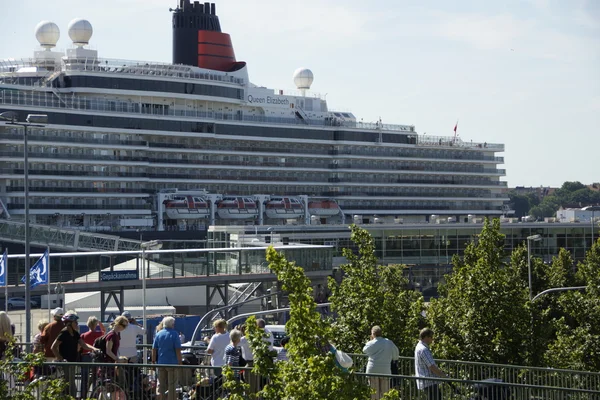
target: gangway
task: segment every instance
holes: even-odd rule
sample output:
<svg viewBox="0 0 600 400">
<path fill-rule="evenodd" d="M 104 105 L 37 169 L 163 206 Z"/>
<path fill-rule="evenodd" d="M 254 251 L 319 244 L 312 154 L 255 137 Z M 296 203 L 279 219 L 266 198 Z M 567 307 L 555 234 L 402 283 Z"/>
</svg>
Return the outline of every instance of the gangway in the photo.
<svg viewBox="0 0 600 400">
<path fill-rule="evenodd" d="M 36 224 L 30 224 L 30 244 L 33 246 L 54 248 L 75 251 L 117 251 L 140 250 L 140 242 L 135 240 L 125 239 L 118 236 L 102 234 L 52 226 Z M 4 240 L 16 243 L 25 243 L 25 223 L 11 220 L 6 220 L 2 219 L 0 222 L 0 237 Z"/>
<path fill-rule="evenodd" d="M 233 310 L 243 304 L 255 293 L 257 289 L 261 286 L 262 282 L 250 282 L 241 290 L 237 290 L 235 294 L 229 299 L 226 305 L 224 298 L 218 303 L 217 307 L 227 306 L 229 304 L 231 307 L 223 310 L 219 310 L 210 320 L 212 322 L 218 319 L 223 318 L 227 318 Z"/>
</svg>

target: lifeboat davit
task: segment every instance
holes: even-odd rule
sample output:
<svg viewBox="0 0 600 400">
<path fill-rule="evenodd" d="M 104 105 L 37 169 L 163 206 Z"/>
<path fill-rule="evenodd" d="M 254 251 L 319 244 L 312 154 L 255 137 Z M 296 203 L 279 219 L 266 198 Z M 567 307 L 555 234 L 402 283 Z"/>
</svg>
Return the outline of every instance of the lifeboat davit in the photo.
<svg viewBox="0 0 600 400">
<path fill-rule="evenodd" d="M 168 218 L 173 219 L 197 219 L 206 218 L 210 212 L 210 207 L 208 201 L 202 197 L 192 196 L 178 196 L 164 202 L 165 208 L 165 212 Z"/>
<path fill-rule="evenodd" d="M 265 205 L 265 213 L 268 218 L 279 219 L 292 219 L 301 217 L 304 214 L 303 205 L 299 198 L 292 197 L 272 197 Z"/>
<path fill-rule="evenodd" d="M 310 215 L 324 216 L 324 217 L 337 215 L 340 211 L 339 205 L 333 200 L 326 200 L 318 201 L 309 201 L 308 207 Z"/>
<path fill-rule="evenodd" d="M 246 197 L 225 197 L 217 203 L 217 213 L 220 218 L 225 219 L 248 219 L 258 217 L 258 208 L 256 203 L 252 198 Z"/>
</svg>

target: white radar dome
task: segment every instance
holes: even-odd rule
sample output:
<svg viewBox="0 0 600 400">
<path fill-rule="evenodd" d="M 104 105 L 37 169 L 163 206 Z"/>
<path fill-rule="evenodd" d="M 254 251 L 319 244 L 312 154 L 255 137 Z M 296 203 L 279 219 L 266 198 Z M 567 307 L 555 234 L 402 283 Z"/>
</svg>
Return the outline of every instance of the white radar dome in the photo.
<svg viewBox="0 0 600 400">
<path fill-rule="evenodd" d="M 75 45 L 80 46 L 87 45 L 93 33 L 92 25 L 85 19 L 78 18 L 71 21 L 68 26 L 68 32 L 69 36 Z"/>
<path fill-rule="evenodd" d="M 58 41 L 60 36 L 60 32 L 59 28 L 55 23 L 48 21 L 42 21 L 35 27 L 35 35 L 41 47 L 48 49 L 55 47 Z"/>
<path fill-rule="evenodd" d="M 309 89 L 314 80 L 314 76 L 311 70 L 307 68 L 298 68 L 294 73 L 293 77 L 295 85 L 298 89 L 305 90 Z"/>
</svg>

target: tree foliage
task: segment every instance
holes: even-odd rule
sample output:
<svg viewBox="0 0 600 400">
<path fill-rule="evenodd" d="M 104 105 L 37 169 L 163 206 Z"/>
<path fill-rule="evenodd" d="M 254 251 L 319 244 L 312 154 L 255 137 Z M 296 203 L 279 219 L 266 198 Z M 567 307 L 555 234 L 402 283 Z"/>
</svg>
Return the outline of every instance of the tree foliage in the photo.
<svg viewBox="0 0 600 400">
<path fill-rule="evenodd" d="M 2 374 L 0 377 L 0 400 L 74 400 L 74 398 L 66 393 L 69 384 L 62 378 L 53 379 L 37 380 L 31 383 L 23 385 L 19 382 L 24 382 L 28 380 L 30 371 L 35 367 L 41 366 L 45 359 L 42 353 L 36 353 L 22 354 L 23 358 L 19 360 L 9 355 L 14 354 L 15 344 L 14 339 L 11 339 L 5 352 L 5 357 L 0 360 L 0 370 Z M 19 387 L 13 388 L 18 381 Z"/>
<path fill-rule="evenodd" d="M 558 295 L 557 308 L 562 315 L 555 320 L 556 338 L 548 347 L 545 357 L 547 363 L 556 368 L 564 368 L 594 371 L 600 370 L 600 242 L 596 242 L 588 252 L 583 262 L 579 263 L 574 283 L 578 286 L 586 286 L 586 291 L 572 291 L 564 292 Z M 561 273 L 555 273 L 559 282 L 569 283 L 569 274 L 563 277 Z"/>
<path fill-rule="evenodd" d="M 408 280 L 403 276 L 403 266 L 378 266 L 372 236 L 364 229 L 351 225 L 351 239 L 358 248 L 358 254 L 354 254 L 350 249 L 344 249 L 343 254 L 349 262 L 341 267 L 344 273 L 342 282 L 338 285 L 336 281 L 330 278 L 329 282 L 331 307 L 337 316 L 333 325 L 337 347 L 349 352 L 360 353 L 369 336 L 372 326 L 381 325 L 384 336 L 392 340 L 399 348 L 401 355 L 411 355 L 414 349 L 414 345 L 422 319 L 423 299 L 419 292 L 407 289 Z"/>
<path fill-rule="evenodd" d="M 456 256 L 453 258 L 454 270 L 447 278 L 447 282 L 439 287 L 440 298 L 432 300 L 428 310 L 428 320 L 437 337 L 435 347 L 437 356 L 443 358 L 500 363 L 523 364 L 527 359 L 529 340 L 531 333 L 530 314 L 528 306 L 528 291 L 524 286 L 517 264 L 504 262 L 504 235 L 500 233 L 499 220 L 490 221 L 486 219 L 481 233 L 476 244 L 472 243 L 467 246 L 463 260 Z"/>
<path fill-rule="evenodd" d="M 531 193 L 521 194 L 514 191 L 509 192 L 510 201 L 517 217 L 531 215 L 538 219 L 555 216 L 556 212 L 561 206 L 572 205 L 584 206 L 591 205 L 600 204 L 600 191 L 591 189 L 580 182 L 576 181 L 567 181 L 551 195 L 543 197 L 541 201 L 536 193 Z"/>
<path fill-rule="evenodd" d="M 273 357 L 263 339 L 263 331 L 254 327 L 253 320 L 249 319 L 247 323 L 248 334 L 254 354 L 255 366 L 252 371 L 268 378 L 269 382 L 255 397 L 267 400 L 329 400 L 360 400 L 370 398 L 371 388 L 358 380 L 352 373 L 344 372 L 335 365 L 332 354 L 323 346 L 332 341 L 333 332 L 329 323 L 323 320 L 316 308 L 316 303 L 313 298 L 311 283 L 304 273 L 304 269 L 286 260 L 284 255 L 270 247 L 267 251 L 267 260 L 271 269 L 275 273 L 284 290 L 288 293 L 290 306 L 290 318 L 286 325 L 286 332 L 291 337 L 286 347 L 289 361 L 273 363 Z M 230 384 L 235 388 L 236 383 Z"/>
</svg>

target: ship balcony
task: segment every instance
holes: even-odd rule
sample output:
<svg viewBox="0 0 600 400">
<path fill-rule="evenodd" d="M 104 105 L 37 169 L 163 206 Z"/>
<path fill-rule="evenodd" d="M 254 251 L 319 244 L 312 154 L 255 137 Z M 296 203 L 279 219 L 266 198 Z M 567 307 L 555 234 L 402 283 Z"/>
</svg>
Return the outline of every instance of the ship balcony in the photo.
<svg viewBox="0 0 600 400">
<path fill-rule="evenodd" d="M 236 111 L 226 112 L 200 111 L 192 109 L 182 109 L 169 107 L 153 108 L 144 109 L 128 103 L 109 101 L 101 97 L 85 96 L 63 96 L 59 93 L 9 90 L 0 90 L 0 104 L 23 107 L 59 109 L 80 111 L 85 110 L 113 115 L 134 115 L 140 118 L 146 118 L 150 116 L 163 120 L 170 117 L 176 117 L 196 120 L 200 119 L 212 121 L 237 121 L 255 124 L 266 124 L 293 125 L 297 127 L 317 126 L 324 127 L 332 126 L 330 121 L 281 117 L 251 116 L 241 114 Z M 504 144 L 463 142 L 459 139 L 440 137 L 445 142 L 452 141 L 453 145 L 445 146 L 429 143 L 429 139 L 422 141 L 414 139 L 422 137 L 413 132 L 415 127 L 404 125 L 383 125 L 364 123 L 353 121 L 341 121 L 334 127 L 349 129 L 376 131 L 395 133 L 414 133 L 413 139 L 411 143 L 423 147 L 443 147 L 467 150 L 482 150 L 486 152 L 499 152 L 504 151 Z"/>
</svg>

